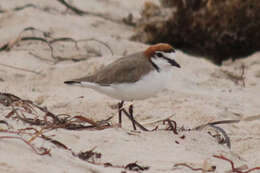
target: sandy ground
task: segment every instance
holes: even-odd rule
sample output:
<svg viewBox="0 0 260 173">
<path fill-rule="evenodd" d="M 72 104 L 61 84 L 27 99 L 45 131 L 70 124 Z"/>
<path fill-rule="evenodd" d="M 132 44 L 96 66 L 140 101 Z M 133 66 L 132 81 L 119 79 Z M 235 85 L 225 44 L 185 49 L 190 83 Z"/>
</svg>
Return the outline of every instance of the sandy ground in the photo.
<svg viewBox="0 0 260 173">
<path fill-rule="evenodd" d="M 260 54 L 256 53 L 247 58 L 233 62 L 227 62 L 221 67 L 216 66 L 202 58 L 194 57 L 177 51 L 177 61 L 183 67 L 173 72 L 169 89 L 163 91 L 155 97 L 146 100 L 134 102 L 136 119 L 150 129 L 161 123 L 151 123 L 175 115 L 171 118 L 176 121 L 178 125 L 190 128 L 213 121 L 235 119 L 242 120 L 238 124 L 220 125 L 227 133 L 231 140 L 231 150 L 225 145 L 218 144 L 215 138 L 209 135 L 207 130 L 184 132 L 175 135 L 170 131 L 161 130 L 150 132 L 133 132 L 130 122 L 124 117 L 123 128 L 110 128 L 103 130 L 87 131 L 72 131 L 59 129 L 49 134 L 55 134 L 54 138 L 62 142 L 77 152 L 89 150 L 94 147 L 103 156 L 96 162 L 103 163 L 108 162 L 114 165 L 126 165 L 132 162 L 136 162 L 141 165 L 150 167 L 146 172 L 177 172 L 195 172 L 189 168 L 181 167 L 174 169 L 175 163 L 188 163 L 196 167 L 203 167 L 216 166 L 215 172 L 222 173 L 231 169 L 231 165 L 222 160 L 213 157 L 213 155 L 223 155 L 234 161 L 237 167 L 245 165 L 249 168 L 260 166 L 260 118 L 246 119 L 260 114 Z M 125 1 L 115 0 L 89 1 L 77 0 L 73 1 L 74 5 L 90 12 L 90 15 L 78 16 L 67 10 L 61 3 L 51 0 L 1 0 L 0 7 L 9 11 L 0 14 L 0 45 L 16 38 L 25 27 L 33 27 L 43 31 L 50 32 L 52 37 L 69 37 L 77 40 L 82 39 L 94 38 L 106 43 L 113 50 L 113 55 L 106 46 L 95 41 L 89 41 L 84 44 L 90 50 L 82 49 L 83 54 L 88 54 L 93 50 L 101 55 L 95 54 L 86 60 L 75 62 L 70 60 L 55 62 L 44 44 L 31 45 L 23 42 L 8 51 L 0 52 L 0 84 L 1 92 L 11 93 L 24 99 L 28 99 L 48 108 L 52 113 L 61 113 L 76 114 L 97 120 L 101 120 L 113 116 L 112 123 L 116 125 L 117 121 L 117 110 L 110 108 L 118 101 L 98 93 L 90 89 L 65 86 L 63 81 L 93 73 L 101 67 L 124 55 L 145 49 L 148 45 L 128 40 L 134 33 L 134 28 L 121 22 L 122 17 L 127 17 L 131 12 L 136 20 L 145 1 L 137 0 Z M 71 153 L 47 142 L 36 141 L 34 145 L 50 147 L 52 156 L 38 156 L 29 147 L 19 140 L 0 139 L 0 173 L 29 173 L 34 172 L 43 173 L 47 171 L 55 173 L 90 172 L 121 172 L 125 169 L 94 165 L 81 160 L 71 155 Z M 242 63 L 245 67 L 245 88 L 242 80 L 236 80 L 236 76 L 240 76 Z M 37 8 L 31 7 L 18 11 L 10 10 L 29 3 L 35 4 Z M 69 49 L 61 49 L 62 55 L 72 54 L 76 56 L 77 52 Z M 4 116 L 9 108 L 1 106 L 1 119 L 8 121 Z M 37 73 L 11 68 L 6 65 L 38 72 Z M 23 125 L 16 122 L 12 126 L 22 127 Z M 181 139 L 181 135 L 185 135 L 185 139 Z M 92 15 L 98 13 L 103 16 Z M 3 132 L 1 135 L 6 136 Z"/>
</svg>

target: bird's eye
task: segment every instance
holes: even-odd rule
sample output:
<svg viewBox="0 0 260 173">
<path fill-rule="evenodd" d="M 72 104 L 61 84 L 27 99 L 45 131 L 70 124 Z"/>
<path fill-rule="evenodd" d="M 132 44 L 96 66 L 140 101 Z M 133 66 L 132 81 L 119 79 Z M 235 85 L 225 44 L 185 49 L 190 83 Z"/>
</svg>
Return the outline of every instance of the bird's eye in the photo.
<svg viewBox="0 0 260 173">
<path fill-rule="evenodd" d="M 157 53 L 155 54 L 159 57 L 163 57 L 163 54 L 161 53 Z"/>
</svg>

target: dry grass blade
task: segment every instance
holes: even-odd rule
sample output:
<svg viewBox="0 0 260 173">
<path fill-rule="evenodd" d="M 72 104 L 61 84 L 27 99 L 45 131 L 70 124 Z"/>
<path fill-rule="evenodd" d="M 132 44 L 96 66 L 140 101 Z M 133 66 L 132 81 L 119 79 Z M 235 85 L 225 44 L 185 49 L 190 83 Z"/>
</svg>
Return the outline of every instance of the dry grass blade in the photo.
<svg viewBox="0 0 260 173">
<path fill-rule="evenodd" d="M 38 130 L 40 131 L 36 130 L 38 131 L 34 134 L 34 136 L 30 137 L 32 138 L 27 141 L 30 143 L 38 137 L 42 135 L 43 134 L 43 130 L 45 129 L 41 128 L 43 129 Z"/>
<path fill-rule="evenodd" d="M 209 172 L 214 172 L 216 170 L 216 166 L 213 166 L 208 169 L 200 168 L 195 168 L 190 165 L 186 163 L 178 163 L 174 165 L 174 167 L 178 167 L 181 166 L 186 167 L 194 171 Z"/>
<path fill-rule="evenodd" d="M 249 116 L 244 118 L 240 121 L 252 121 L 259 120 L 260 118 L 260 114 L 252 116 Z"/>
<path fill-rule="evenodd" d="M 212 122 L 197 126 L 198 127 L 193 128 L 193 130 L 201 130 L 206 127 L 210 125 L 226 124 L 236 123 L 240 122 L 240 120 L 225 120 L 221 121 L 218 121 Z"/>
<path fill-rule="evenodd" d="M 17 139 L 22 141 L 29 146 L 30 146 L 30 147 L 36 154 L 41 155 L 50 155 L 50 150 L 47 149 L 42 147 L 40 148 L 35 148 L 32 144 L 21 137 L 11 136 L 0 136 L 0 139 Z"/>
</svg>

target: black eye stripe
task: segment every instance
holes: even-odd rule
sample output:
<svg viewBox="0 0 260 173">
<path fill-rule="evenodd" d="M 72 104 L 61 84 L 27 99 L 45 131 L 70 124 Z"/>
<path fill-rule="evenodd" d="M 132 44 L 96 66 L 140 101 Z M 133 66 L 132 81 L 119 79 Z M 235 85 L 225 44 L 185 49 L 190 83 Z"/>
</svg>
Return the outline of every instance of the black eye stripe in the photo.
<svg viewBox="0 0 260 173">
<path fill-rule="evenodd" d="M 163 57 L 163 54 L 159 52 L 155 54 L 159 57 Z"/>
</svg>

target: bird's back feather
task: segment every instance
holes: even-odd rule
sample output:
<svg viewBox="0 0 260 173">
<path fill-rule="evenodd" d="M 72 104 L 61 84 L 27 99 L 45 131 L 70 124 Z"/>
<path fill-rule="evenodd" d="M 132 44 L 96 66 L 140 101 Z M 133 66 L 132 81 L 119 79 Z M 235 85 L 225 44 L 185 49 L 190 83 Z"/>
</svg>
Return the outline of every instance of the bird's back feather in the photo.
<svg viewBox="0 0 260 173">
<path fill-rule="evenodd" d="M 155 70 L 151 63 L 144 57 L 143 52 L 138 53 L 134 54 L 124 57 L 123 57 L 106 66 L 102 69 L 98 71 L 98 72 L 92 75 L 73 80 L 71 81 L 78 82 L 87 82 L 96 83 L 100 85 L 106 86 L 110 85 L 114 83 L 133 83 L 137 81 L 143 76 L 153 70 Z"/>
</svg>

